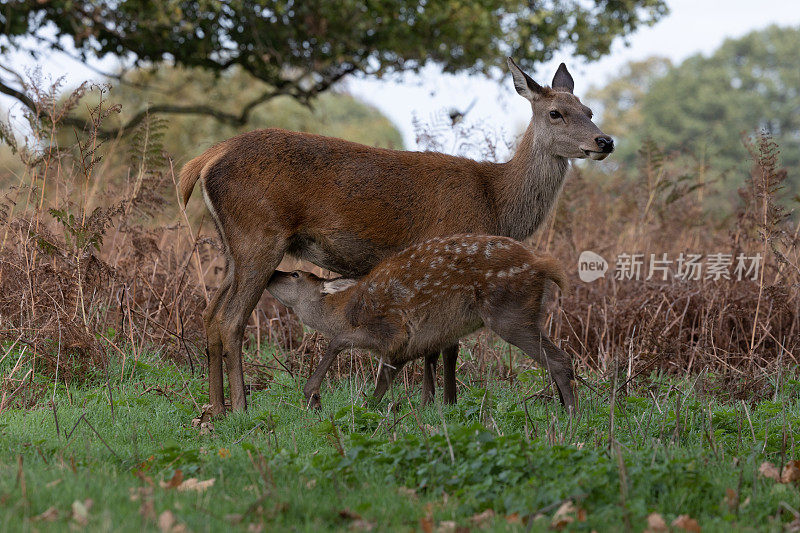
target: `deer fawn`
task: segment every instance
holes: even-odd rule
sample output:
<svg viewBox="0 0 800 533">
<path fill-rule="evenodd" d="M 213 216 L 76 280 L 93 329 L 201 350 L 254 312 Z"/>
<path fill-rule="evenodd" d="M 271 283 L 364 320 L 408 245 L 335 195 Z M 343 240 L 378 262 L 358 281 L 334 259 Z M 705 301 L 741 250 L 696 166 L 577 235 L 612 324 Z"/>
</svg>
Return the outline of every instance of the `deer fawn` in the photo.
<svg viewBox="0 0 800 533">
<path fill-rule="evenodd" d="M 324 357 L 303 389 L 309 407 L 320 407 L 319 389 L 324 376 L 340 351 L 349 348 L 363 348 L 378 352 L 387 369 L 380 377 L 373 396 L 379 400 L 384 394 L 397 372 L 406 362 L 458 343 L 459 338 L 486 326 L 508 342 L 518 347 L 548 370 L 556 383 L 562 403 L 569 410 L 576 409 L 572 388 L 573 370 L 569 356 L 551 342 L 541 329 L 543 301 L 548 279 L 563 287 L 564 276 L 556 260 L 549 257 L 539 257 L 522 244 L 510 238 L 481 235 L 457 235 L 444 238 L 437 237 L 410 247 L 382 261 L 368 274 L 359 280 L 341 278 L 329 281 L 301 271 L 287 272 L 275 271 L 266 287 L 282 304 L 294 309 L 301 321 L 331 338 Z M 455 381 L 446 376 L 445 388 L 455 389 Z"/>
<path fill-rule="evenodd" d="M 505 236 L 521 240 L 531 235 L 541 224 L 559 196 L 570 158 L 604 159 L 613 149 L 613 139 L 603 134 L 591 120 L 591 111 L 572 94 L 574 82 L 563 63 L 558 69 L 549 89 L 538 84 L 508 58 L 516 91 L 531 102 L 532 118 L 514 156 L 506 163 L 481 162 L 439 153 L 385 150 L 320 136 L 274 129 L 252 131 L 219 143 L 183 166 L 178 184 L 185 204 L 199 179 L 204 198 L 222 240 L 226 262 L 226 275 L 204 314 L 208 345 L 210 396 L 213 414 L 224 413 L 222 362 L 225 355 L 233 409 L 246 408 L 240 349 L 247 319 L 285 253 L 349 277 L 363 276 L 383 258 L 427 238 L 464 233 L 478 233 Z M 432 383 L 432 372 L 439 353 L 428 353 L 423 386 Z M 453 367 L 457 346 L 449 346 L 445 352 L 445 373 Z"/>
</svg>

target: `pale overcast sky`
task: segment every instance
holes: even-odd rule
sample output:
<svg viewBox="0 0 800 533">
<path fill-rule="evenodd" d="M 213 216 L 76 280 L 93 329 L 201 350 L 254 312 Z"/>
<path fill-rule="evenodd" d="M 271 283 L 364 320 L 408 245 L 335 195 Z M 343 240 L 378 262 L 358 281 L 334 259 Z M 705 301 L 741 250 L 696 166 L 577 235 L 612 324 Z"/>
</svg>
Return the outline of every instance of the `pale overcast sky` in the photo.
<svg viewBox="0 0 800 533">
<path fill-rule="evenodd" d="M 582 96 L 590 85 L 602 85 L 607 78 L 614 75 L 624 63 L 657 54 L 665 56 L 677 62 L 695 53 L 710 53 L 729 37 L 736 37 L 771 24 L 800 25 L 800 0 L 668 0 L 671 13 L 655 26 L 641 29 L 628 38 L 629 47 L 619 40 L 609 55 L 597 62 L 586 64 L 567 57 L 558 57 L 550 64 L 544 65 L 532 76 L 542 83 L 549 83 L 558 63 L 566 62 L 576 81 L 576 94 Z M 510 132 L 518 131 L 529 119 L 530 105 L 515 94 L 509 77 L 498 83 L 481 77 L 442 75 L 435 66 L 424 70 L 419 76 L 400 76 L 387 80 L 349 79 L 344 84 L 348 91 L 379 108 L 401 129 L 408 149 L 416 148 L 412 120 L 415 114 L 425 122 L 433 114 L 452 107 L 463 109 L 476 101 L 467 119 L 483 121 L 499 130 Z M 99 78 L 96 72 L 60 54 L 43 57 L 40 63 L 45 74 L 53 77 L 66 76 L 68 84 L 75 85 L 85 80 Z M 110 59 L 96 63 L 101 69 L 112 70 L 116 61 Z M 34 63 L 26 57 L 18 56 L 11 61 L 29 66 Z M 0 100 L 4 106 L 14 105 L 11 100 L 5 97 Z"/>
<path fill-rule="evenodd" d="M 695 53 L 710 54 L 727 38 L 741 36 L 751 31 L 775 24 L 787 26 L 800 25 L 800 0 L 667 0 L 671 13 L 654 26 L 641 29 L 628 38 L 629 46 L 618 40 L 609 55 L 594 63 L 583 63 L 568 57 L 558 57 L 531 75 L 538 81 L 549 84 L 559 63 L 565 61 L 575 80 L 575 93 L 582 97 L 590 85 L 601 85 L 627 62 L 655 55 L 667 56 L 676 63 Z M 407 148 L 415 148 L 412 117 L 416 112 L 423 121 L 432 114 L 449 107 L 464 109 L 477 97 L 476 104 L 470 112 L 470 119 L 483 119 L 510 132 L 517 131 L 529 121 L 530 105 L 515 93 L 509 77 L 499 83 L 474 77 L 442 75 L 432 67 L 420 80 L 412 77 L 407 81 L 351 80 L 347 83 L 349 91 L 379 108 L 401 128 Z"/>
</svg>

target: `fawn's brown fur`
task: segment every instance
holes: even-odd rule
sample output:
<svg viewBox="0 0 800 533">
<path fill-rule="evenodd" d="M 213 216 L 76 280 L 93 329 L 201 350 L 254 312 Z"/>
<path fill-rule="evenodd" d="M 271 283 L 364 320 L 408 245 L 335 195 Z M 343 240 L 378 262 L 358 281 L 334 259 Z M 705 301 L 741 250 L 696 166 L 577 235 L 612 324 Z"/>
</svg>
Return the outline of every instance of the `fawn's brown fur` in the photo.
<svg viewBox="0 0 800 533">
<path fill-rule="evenodd" d="M 576 409 L 572 387 L 573 371 L 569 356 L 553 344 L 541 329 L 543 301 L 549 280 L 564 287 L 564 276 L 558 262 L 550 257 L 541 257 L 519 242 L 509 238 L 483 235 L 456 235 L 444 238 L 437 237 L 410 247 L 384 260 L 360 280 L 346 279 L 326 280 L 302 271 L 287 272 L 275 271 L 266 287 L 280 302 L 294 309 L 301 321 L 331 338 L 324 357 L 304 388 L 307 402 L 313 407 L 320 406 L 319 389 L 324 376 L 340 351 L 349 348 L 363 348 L 378 352 L 387 371 L 380 378 L 374 394 L 377 400 L 383 396 L 398 370 L 407 362 L 458 343 L 459 339 L 485 325 L 509 343 L 516 345 L 550 372 L 558 388 L 562 403 L 569 409 Z M 446 393 L 455 389 L 455 377 L 445 376 Z"/>
<path fill-rule="evenodd" d="M 532 118 L 513 158 L 505 163 L 480 162 L 438 153 L 398 151 L 374 148 L 332 138 L 275 129 L 253 131 L 217 144 L 184 166 L 178 183 L 185 203 L 198 181 L 223 243 L 226 260 L 226 275 L 204 314 L 208 344 L 210 394 L 213 414 L 224 413 L 222 361 L 225 355 L 233 409 L 246 407 L 240 347 L 246 322 L 272 274 L 286 253 L 349 277 L 365 275 L 384 257 L 430 237 L 467 233 L 502 235 L 521 240 L 531 235 L 542 223 L 559 195 L 570 158 L 604 159 L 613 149 L 613 141 L 591 122 L 591 111 L 572 94 L 573 80 L 562 63 L 550 88 L 538 85 L 508 58 L 517 92 L 531 102 Z M 450 346 L 445 353 L 450 369 L 457 347 Z M 439 354 L 431 353 L 425 382 Z"/>
</svg>

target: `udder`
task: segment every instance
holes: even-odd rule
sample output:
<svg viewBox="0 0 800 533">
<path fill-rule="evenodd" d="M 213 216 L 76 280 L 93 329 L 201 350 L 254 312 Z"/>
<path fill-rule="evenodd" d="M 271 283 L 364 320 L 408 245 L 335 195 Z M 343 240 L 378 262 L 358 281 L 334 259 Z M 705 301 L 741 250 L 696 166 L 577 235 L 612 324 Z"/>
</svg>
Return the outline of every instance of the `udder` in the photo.
<svg viewBox="0 0 800 533">
<path fill-rule="evenodd" d="M 297 234 L 290 238 L 287 253 L 294 257 L 305 260 L 326 269 L 348 277 L 360 277 L 366 274 L 382 259 L 398 249 L 394 247 L 383 247 L 369 240 L 348 232 L 329 232 L 310 234 Z"/>
</svg>

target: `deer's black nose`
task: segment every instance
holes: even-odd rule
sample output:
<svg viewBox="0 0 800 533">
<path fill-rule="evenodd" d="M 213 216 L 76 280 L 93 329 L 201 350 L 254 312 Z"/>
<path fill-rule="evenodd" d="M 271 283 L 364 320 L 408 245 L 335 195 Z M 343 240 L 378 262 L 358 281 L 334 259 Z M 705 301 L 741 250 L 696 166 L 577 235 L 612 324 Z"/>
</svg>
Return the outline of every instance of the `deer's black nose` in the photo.
<svg viewBox="0 0 800 533">
<path fill-rule="evenodd" d="M 612 138 L 608 136 L 598 136 L 595 140 L 601 152 L 605 153 L 609 153 L 613 152 L 614 148 L 614 142 Z"/>
</svg>

